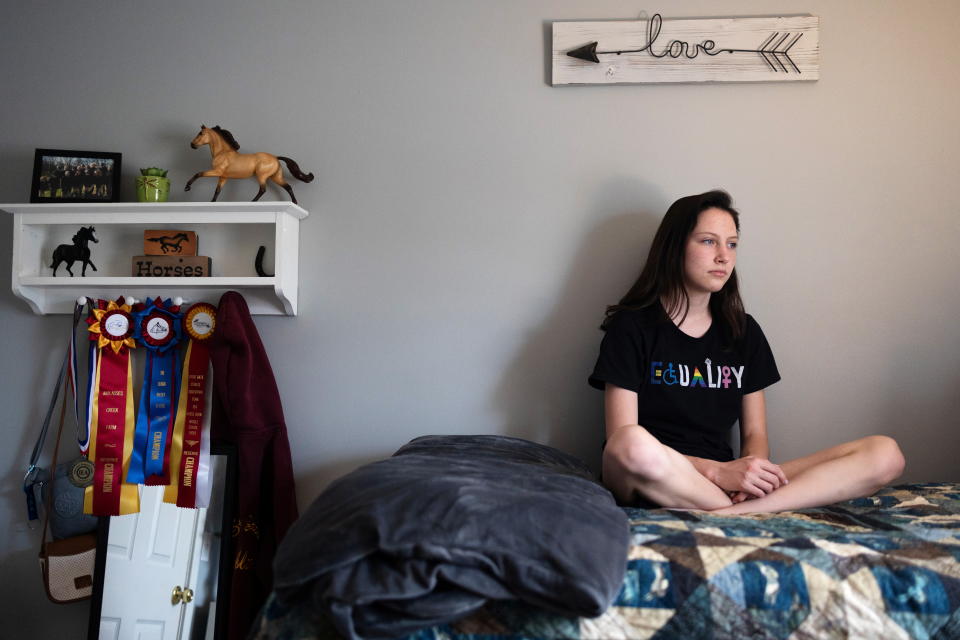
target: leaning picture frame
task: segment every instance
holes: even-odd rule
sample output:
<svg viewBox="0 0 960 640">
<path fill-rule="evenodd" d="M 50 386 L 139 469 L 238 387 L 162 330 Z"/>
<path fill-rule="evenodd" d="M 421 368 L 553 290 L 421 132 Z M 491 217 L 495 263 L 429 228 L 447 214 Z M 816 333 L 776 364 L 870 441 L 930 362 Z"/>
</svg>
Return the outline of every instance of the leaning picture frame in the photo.
<svg viewBox="0 0 960 640">
<path fill-rule="evenodd" d="M 107 152 L 48 149 L 37 148 L 35 154 L 30 203 L 57 202 L 116 202 L 118 198 L 121 169 L 121 153 Z"/>
</svg>

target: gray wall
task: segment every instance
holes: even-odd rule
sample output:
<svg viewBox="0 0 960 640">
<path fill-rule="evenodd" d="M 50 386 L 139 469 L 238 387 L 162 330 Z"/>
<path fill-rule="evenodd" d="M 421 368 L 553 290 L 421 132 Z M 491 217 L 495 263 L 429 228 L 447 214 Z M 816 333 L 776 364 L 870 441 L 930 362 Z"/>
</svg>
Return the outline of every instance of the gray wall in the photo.
<svg viewBox="0 0 960 640">
<path fill-rule="evenodd" d="M 552 20 L 636 18 L 637 3 L 608 0 L 239 2 L 42 2 L 8 8 L 0 25 L 0 202 L 26 201 L 35 147 L 121 151 L 127 201 L 138 166 L 169 166 L 178 198 L 207 199 L 215 185 L 201 181 L 189 195 L 178 190 L 210 157 L 187 146 L 201 122 L 231 128 L 245 150 L 267 150 L 293 157 L 318 180 L 293 186 L 310 216 L 301 226 L 300 316 L 256 318 L 282 391 L 302 507 L 332 478 L 427 433 L 505 433 L 549 443 L 595 462 L 602 437 L 601 395 L 585 386 L 601 335 L 596 329 L 605 304 L 617 300 L 636 276 L 657 222 L 672 199 L 721 185 L 732 193 L 744 217 L 740 270 L 748 309 L 762 324 L 775 350 L 784 380 L 767 393 L 774 457 L 781 460 L 872 432 L 899 438 L 908 458 L 907 480 L 960 480 L 954 461 L 960 444 L 957 339 L 960 208 L 954 189 L 960 157 L 960 93 L 955 82 L 960 4 L 951 1 L 683 1 L 657 8 L 669 17 L 809 13 L 821 16 L 821 80 L 815 83 L 569 87 L 548 87 L 549 24 Z M 66 316 L 37 317 L 9 292 L 0 292 L 4 422 L 0 611 L 15 615 L 22 636 L 80 638 L 87 605 L 58 607 L 45 602 L 35 560 L 38 535 L 24 528 L 21 478 L 54 370 Z M 250 199 L 254 182 L 228 185 L 223 199 Z M 10 219 L 1 219 L 0 255 L 10 255 Z M 0 281 L 9 281 L 9 261 L 0 260 Z"/>
</svg>

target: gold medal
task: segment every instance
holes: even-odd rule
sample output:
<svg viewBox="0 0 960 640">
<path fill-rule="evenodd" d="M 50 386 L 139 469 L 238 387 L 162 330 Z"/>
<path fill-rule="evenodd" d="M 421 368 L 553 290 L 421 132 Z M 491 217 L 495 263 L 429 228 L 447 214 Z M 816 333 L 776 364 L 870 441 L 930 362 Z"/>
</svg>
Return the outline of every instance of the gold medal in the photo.
<svg viewBox="0 0 960 640">
<path fill-rule="evenodd" d="M 67 475 L 70 482 L 74 485 L 81 488 L 89 486 L 93 483 L 94 469 L 94 464 L 86 458 L 79 458 L 72 463 Z"/>
</svg>

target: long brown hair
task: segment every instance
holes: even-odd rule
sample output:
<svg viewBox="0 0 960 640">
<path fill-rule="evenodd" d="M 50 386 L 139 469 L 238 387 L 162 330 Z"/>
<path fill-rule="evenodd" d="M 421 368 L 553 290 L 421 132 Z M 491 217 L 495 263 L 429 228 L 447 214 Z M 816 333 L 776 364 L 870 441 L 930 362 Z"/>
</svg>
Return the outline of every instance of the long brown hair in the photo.
<svg viewBox="0 0 960 640">
<path fill-rule="evenodd" d="M 687 239 L 696 226 L 700 213 L 711 208 L 718 208 L 730 214 L 739 233 L 739 213 L 733 208 L 730 195 L 720 189 L 701 194 L 680 198 L 669 207 L 653 239 L 646 262 L 638 279 L 618 303 L 608 306 L 601 328 L 605 330 L 612 316 L 620 310 L 637 310 L 654 305 L 663 300 L 667 317 L 680 317 L 679 324 L 685 319 L 689 309 L 689 298 L 684 283 L 684 258 Z M 739 290 L 737 274 L 735 268 L 722 289 L 711 295 L 709 305 L 712 316 L 721 323 L 729 339 L 737 342 L 745 332 L 746 316 Z"/>
</svg>

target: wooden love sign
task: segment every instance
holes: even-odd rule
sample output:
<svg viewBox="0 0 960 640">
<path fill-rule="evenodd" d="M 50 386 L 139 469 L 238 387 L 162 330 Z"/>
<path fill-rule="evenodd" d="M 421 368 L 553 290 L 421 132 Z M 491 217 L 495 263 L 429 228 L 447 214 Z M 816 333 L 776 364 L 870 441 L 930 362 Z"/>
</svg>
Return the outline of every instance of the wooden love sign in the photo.
<svg viewBox="0 0 960 640">
<path fill-rule="evenodd" d="M 819 17 L 811 16 L 707 19 L 665 19 L 657 14 L 646 21 L 553 22 L 552 84 L 627 84 L 631 83 L 816 81 L 819 77 Z"/>
</svg>

